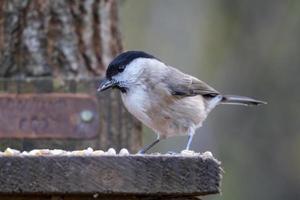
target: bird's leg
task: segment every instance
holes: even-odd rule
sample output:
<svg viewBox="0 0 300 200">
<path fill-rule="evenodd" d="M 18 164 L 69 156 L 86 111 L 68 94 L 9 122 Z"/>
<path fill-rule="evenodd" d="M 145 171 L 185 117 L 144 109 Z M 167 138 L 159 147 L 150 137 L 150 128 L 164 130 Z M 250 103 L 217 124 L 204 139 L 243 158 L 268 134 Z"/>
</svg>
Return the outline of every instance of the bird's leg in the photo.
<svg viewBox="0 0 300 200">
<path fill-rule="evenodd" d="M 193 138 L 195 132 L 194 129 L 190 129 L 188 135 L 188 141 L 186 147 L 185 151 L 186 150 L 190 150 L 190 148 Z"/>
<path fill-rule="evenodd" d="M 138 154 L 144 154 L 149 150 L 160 141 L 160 136 L 158 133 L 157 136 L 156 140 L 155 140 L 150 144 L 138 151 Z"/>
<path fill-rule="evenodd" d="M 208 113 L 209 112 L 219 104 L 220 104 L 220 101 L 221 103 L 223 97 L 221 96 L 223 95 L 218 95 L 216 96 L 209 101 L 206 110 L 207 108 Z"/>
</svg>

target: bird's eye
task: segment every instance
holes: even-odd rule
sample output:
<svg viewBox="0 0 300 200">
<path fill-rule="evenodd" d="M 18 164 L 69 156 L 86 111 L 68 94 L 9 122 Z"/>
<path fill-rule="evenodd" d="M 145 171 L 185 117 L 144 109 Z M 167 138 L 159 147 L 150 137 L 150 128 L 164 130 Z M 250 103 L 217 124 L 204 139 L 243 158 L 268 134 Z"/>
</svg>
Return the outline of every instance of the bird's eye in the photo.
<svg viewBox="0 0 300 200">
<path fill-rule="evenodd" d="M 118 68 L 119 73 L 120 72 L 124 71 L 125 67 L 125 65 L 120 65 Z"/>
</svg>

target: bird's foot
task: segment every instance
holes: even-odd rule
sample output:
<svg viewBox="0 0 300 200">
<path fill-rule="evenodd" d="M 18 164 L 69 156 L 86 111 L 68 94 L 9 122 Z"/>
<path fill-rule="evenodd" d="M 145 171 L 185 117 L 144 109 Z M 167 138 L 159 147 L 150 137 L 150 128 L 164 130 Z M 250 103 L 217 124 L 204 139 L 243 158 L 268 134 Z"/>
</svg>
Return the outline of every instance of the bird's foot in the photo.
<svg viewBox="0 0 300 200">
<path fill-rule="evenodd" d="M 174 151 L 169 151 L 165 154 L 172 155 L 177 155 L 178 153 Z"/>
<path fill-rule="evenodd" d="M 142 149 L 138 151 L 137 154 L 145 154 L 147 152 L 143 149 Z"/>
</svg>

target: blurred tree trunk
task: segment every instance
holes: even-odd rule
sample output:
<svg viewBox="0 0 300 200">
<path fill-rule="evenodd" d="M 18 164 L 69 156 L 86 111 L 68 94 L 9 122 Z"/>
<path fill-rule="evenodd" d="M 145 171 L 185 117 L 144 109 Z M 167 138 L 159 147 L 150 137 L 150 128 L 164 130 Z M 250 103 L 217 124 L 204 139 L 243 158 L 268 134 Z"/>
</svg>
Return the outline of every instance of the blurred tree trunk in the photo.
<svg viewBox="0 0 300 200">
<path fill-rule="evenodd" d="M 3 93 L 47 93 L 56 92 L 87 93 L 95 97 L 96 93 L 95 77 L 104 77 L 106 67 L 112 58 L 122 51 L 122 47 L 118 27 L 117 4 L 115 0 L 20 0 L 0 0 L 0 75 L 1 79 L 0 87 Z M 59 148 L 76 149 L 90 146 L 94 148 L 104 148 L 113 147 L 118 149 L 125 147 L 133 151 L 137 150 L 141 143 L 140 124 L 128 114 L 121 103 L 119 94 L 113 91 L 98 95 L 100 123 L 99 137 L 95 140 L 83 141 L 56 141 L 51 143 L 47 140 L 40 141 L 24 140 L 12 143 L 8 138 L 8 144 L 0 141 L 0 148 L 9 146 L 27 150 L 34 148 Z M 28 82 L 28 77 L 37 81 L 31 86 Z"/>
<path fill-rule="evenodd" d="M 109 60 L 122 50 L 117 24 L 117 15 L 116 2 L 112 0 L 105 1 L 101 0 L 71 1 L 73 0 L 0 0 L 0 49 L 1 53 L 0 60 L 1 65 L 0 72 L 0 77 L 27 76 L 43 76 L 86 77 L 98 75 L 103 75 Z"/>
</svg>

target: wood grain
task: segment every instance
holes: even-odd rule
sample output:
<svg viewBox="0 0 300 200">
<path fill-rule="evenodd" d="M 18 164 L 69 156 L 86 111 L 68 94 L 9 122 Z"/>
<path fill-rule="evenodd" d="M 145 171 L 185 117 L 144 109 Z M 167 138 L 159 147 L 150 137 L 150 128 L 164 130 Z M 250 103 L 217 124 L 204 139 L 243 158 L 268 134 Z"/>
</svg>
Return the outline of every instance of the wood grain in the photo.
<svg viewBox="0 0 300 200">
<path fill-rule="evenodd" d="M 93 194 L 102 195 L 129 195 L 133 196 L 137 195 L 158 196 L 166 195 L 169 196 L 193 196 L 219 193 L 220 189 L 221 171 L 219 162 L 212 158 L 207 158 L 199 156 L 188 157 L 180 156 L 141 156 L 133 155 L 131 156 L 111 156 L 89 157 L 69 157 L 65 156 L 59 157 L 0 157 L 0 195 L 8 194 L 19 195 L 41 195 L 45 194 L 68 195 L 89 195 Z"/>
<path fill-rule="evenodd" d="M 141 196 L 113 196 L 104 196 L 98 195 L 100 196 L 94 195 L 69 195 L 65 196 L 53 195 L 29 195 L 19 196 L 3 195 L 5 196 L 1 196 L 1 200 L 202 200 L 198 198 L 200 197 L 195 197 L 185 196 L 181 197 L 163 196 L 158 197 L 156 196 L 149 197 Z"/>
<path fill-rule="evenodd" d="M 57 77 L 68 77 L 79 78 L 97 76 L 104 76 L 106 68 L 111 59 L 121 52 L 122 48 L 121 40 L 118 25 L 117 1 L 113 0 L 101 0 L 79 1 L 60 0 L 58 1 L 49 0 L 21 1 L 1 0 L 0 5 L 0 61 L 1 65 L 0 72 L 0 77 L 29 77 L 27 76 L 40 77 L 50 76 Z"/>
</svg>

